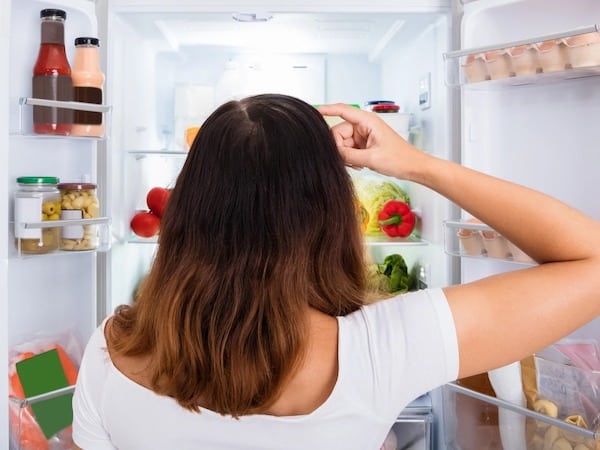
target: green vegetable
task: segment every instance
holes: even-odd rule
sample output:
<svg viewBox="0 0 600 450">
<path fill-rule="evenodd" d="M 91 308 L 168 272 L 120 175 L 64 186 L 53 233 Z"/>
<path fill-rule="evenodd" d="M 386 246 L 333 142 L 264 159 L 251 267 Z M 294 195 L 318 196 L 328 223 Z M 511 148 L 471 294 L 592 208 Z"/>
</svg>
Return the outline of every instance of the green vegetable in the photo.
<svg viewBox="0 0 600 450">
<path fill-rule="evenodd" d="M 385 293 L 392 293 L 397 294 L 406 292 L 414 288 L 415 280 L 414 274 L 408 272 L 408 268 L 404 259 L 400 254 L 392 254 L 387 256 L 382 264 L 373 264 L 369 267 L 368 278 L 368 284 L 370 289 L 376 292 Z"/>
<path fill-rule="evenodd" d="M 369 214 L 369 220 L 366 227 L 365 235 L 383 235 L 378 222 L 378 214 L 389 200 L 400 200 L 410 205 L 410 201 L 408 196 L 405 191 L 396 184 L 389 181 L 381 181 L 364 177 L 356 177 L 354 180 L 355 191 L 358 198 Z"/>
</svg>

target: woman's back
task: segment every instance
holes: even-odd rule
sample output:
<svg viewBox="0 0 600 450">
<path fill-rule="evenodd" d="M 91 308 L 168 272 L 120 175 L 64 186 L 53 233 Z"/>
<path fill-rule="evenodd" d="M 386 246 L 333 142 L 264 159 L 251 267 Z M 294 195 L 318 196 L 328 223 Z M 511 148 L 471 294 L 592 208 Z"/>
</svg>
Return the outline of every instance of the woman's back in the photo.
<svg viewBox="0 0 600 450">
<path fill-rule="evenodd" d="M 84 448 L 126 448 L 130 450 L 177 448 L 182 450 L 198 448 L 276 450 L 286 449 L 311 450 L 338 448 L 353 450 L 379 449 L 396 418 L 406 404 L 427 391 L 456 377 L 458 358 L 455 334 L 449 309 L 441 289 L 415 293 L 367 306 L 345 317 L 334 318 L 314 312 L 310 313 L 309 349 L 303 364 L 285 386 L 278 400 L 262 413 L 243 416 L 237 419 L 202 408 L 199 413 L 186 410 L 170 397 L 158 395 L 148 388 L 148 378 L 144 373 L 145 358 L 115 358 L 114 363 L 107 358 L 105 337 L 100 327 L 90 342 L 80 372 L 79 386 L 74 405 L 78 413 L 75 419 L 75 440 Z M 99 416 L 102 426 L 92 419 Z"/>
</svg>

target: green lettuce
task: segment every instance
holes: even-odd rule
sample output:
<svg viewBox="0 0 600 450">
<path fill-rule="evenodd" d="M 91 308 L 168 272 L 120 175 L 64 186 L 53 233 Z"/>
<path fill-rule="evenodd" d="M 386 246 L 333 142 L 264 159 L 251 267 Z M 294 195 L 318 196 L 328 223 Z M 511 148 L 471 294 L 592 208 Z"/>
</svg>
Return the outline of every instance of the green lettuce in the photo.
<svg viewBox="0 0 600 450">
<path fill-rule="evenodd" d="M 369 214 L 369 220 L 366 227 L 365 235 L 379 235 L 383 234 L 378 223 L 378 214 L 381 210 L 386 202 L 393 199 L 402 201 L 410 205 L 409 195 L 399 186 L 393 182 L 370 179 L 366 178 L 355 178 L 354 183 L 355 191 L 358 198 Z"/>
</svg>

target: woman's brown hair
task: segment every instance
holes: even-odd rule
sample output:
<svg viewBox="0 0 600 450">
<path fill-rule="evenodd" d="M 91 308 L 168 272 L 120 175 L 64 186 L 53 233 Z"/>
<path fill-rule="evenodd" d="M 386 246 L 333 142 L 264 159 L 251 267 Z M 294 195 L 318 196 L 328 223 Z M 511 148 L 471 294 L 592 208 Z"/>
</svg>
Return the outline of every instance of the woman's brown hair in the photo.
<svg viewBox="0 0 600 450">
<path fill-rule="evenodd" d="M 226 103 L 214 111 L 201 127 L 174 187 L 161 223 L 160 242 L 154 262 L 134 304 L 117 308 L 108 333 L 109 348 L 114 355 L 134 356 L 151 355 L 147 369 L 154 392 L 175 398 L 182 407 L 198 411 L 200 406 L 236 417 L 263 411 L 278 398 L 283 385 L 303 360 L 307 335 L 307 306 L 332 316 L 344 315 L 357 309 L 364 303 L 365 275 L 364 249 L 356 215 L 352 183 L 326 122 L 315 108 L 298 99 L 278 94 L 264 94 Z"/>
</svg>

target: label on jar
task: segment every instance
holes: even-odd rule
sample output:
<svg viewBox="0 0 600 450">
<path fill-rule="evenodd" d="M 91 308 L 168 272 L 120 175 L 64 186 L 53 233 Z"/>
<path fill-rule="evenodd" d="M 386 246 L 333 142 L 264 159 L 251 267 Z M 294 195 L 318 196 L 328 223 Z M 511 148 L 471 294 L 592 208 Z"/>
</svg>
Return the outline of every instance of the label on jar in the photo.
<svg viewBox="0 0 600 450">
<path fill-rule="evenodd" d="M 67 239 L 83 239 L 84 235 L 84 229 L 83 225 L 73 225 L 71 226 L 64 226 L 62 229 L 62 238 Z M 83 219 L 83 211 L 79 210 L 66 210 L 62 209 L 61 212 L 61 220 L 79 220 Z"/>
<path fill-rule="evenodd" d="M 42 228 L 25 228 L 24 223 L 39 222 L 42 220 L 42 197 L 26 197 L 15 199 L 15 237 L 21 239 L 42 239 Z"/>
</svg>

